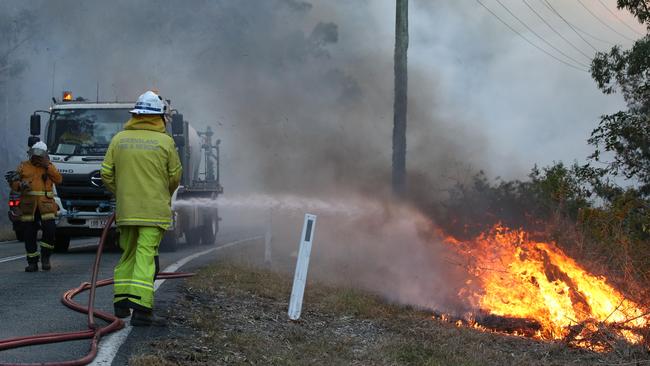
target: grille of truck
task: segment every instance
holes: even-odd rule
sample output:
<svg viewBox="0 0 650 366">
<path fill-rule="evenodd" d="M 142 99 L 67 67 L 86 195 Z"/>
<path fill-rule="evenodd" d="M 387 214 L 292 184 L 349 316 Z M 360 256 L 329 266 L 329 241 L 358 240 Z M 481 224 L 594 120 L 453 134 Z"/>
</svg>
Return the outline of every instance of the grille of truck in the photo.
<svg viewBox="0 0 650 366">
<path fill-rule="evenodd" d="M 62 184 L 56 186 L 57 193 L 62 202 L 63 208 L 69 211 L 77 211 L 98 212 L 107 212 L 111 211 L 111 202 L 113 199 L 111 192 L 104 188 L 97 179 L 99 172 L 95 172 L 88 174 L 64 174 Z"/>
</svg>

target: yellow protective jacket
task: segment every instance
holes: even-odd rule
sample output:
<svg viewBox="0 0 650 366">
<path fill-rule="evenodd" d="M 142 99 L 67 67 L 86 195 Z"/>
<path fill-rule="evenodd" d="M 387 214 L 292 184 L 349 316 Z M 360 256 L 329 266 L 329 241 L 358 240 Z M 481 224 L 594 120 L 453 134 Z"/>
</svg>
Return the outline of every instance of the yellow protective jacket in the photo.
<svg viewBox="0 0 650 366">
<path fill-rule="evenodd" d="M 48 168 L 41 167 L 34 165 L 29 161 L 24 161 L 16 169 L 22 180 L 14 181 L 11 185 L 11 189 L 21 194 L 19 209 L 21 214 L 20 220 L 26 222 L 34 221 L 36 211 L 38 208 L 42 220 L 48 220 L 55 219 L 58 209 L 53 197 L 53 185 L 62 183 L 62 176 L 54 165 L 50 163 Z M 20 183 L 22 181 L 29 183 L 29 188 L 25 190 L 21 190 Z"/>
<path fill-rule="evenodd" d="M 102 164 L 101 174 L 104 185 L 116 195 L 116 222 L 118 226 L 156 226 L 167 230 L 171 223 L 171 196 L 178 186 L 181 178 L 182 168 L 172 137 L 166 133 L 164 122 L 159 115 L 135 115 L 125 124 L 124 129 L 113 137 Z"/>
</svg>

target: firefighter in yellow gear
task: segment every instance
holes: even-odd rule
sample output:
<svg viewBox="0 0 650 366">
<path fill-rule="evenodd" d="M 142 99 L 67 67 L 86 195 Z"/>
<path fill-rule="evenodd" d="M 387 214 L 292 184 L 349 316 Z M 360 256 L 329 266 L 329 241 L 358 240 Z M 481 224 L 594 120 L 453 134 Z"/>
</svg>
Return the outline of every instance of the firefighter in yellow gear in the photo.
<svg viewBox="0 0 650 366">
<path fill-rule="evenodd" d="M 25 269 L 26 272 L 38 272 L 38 263 L 40 258 L 42 269 L 48 272 L 51 268 L 50 257 L 54 248 L 56 227 L 55 220 L 58 209 L 53 197 L 53 185 L 62 183 L 62 177 L 58 170 L 50 161 L 47 152 L 47 145 L 42 142 L 37 142 L 29 150 L 30 159 L 22 162 L 14 172 L 7 178 L 13 191 L 20 193 L 19 211 L 21 215 L 20 220 L 23 227 L 26 253 L 28 265 Z M 41 241 L 37 243 L 37 235 L 39 228 L 39 222 L 43 233 Z M 38 249 L 40 243 L 40 255 Z"/>
<path fill-rule="evenodd" d="M 114 308 L 116 316 L 124 318 L 129 316 L 133 310 L 131 324 L 135 326 L 164 325 L 165 321 L 153 314 L 154 292 L 154 280 L 158 270 L 158 247 L 165 231 L 172 224 L 171 197 L 179 185 L 182 172 L 180 160 L 172 137 L 167 134 L 164 119 L 167 107 L 161 97 L 149 91 L 141 95 L 131 113 L 133 117 L 124 125 L 124 130 L 115 135 L 110 144 L 101 168 L 102 179 L 106 187 L 116 195 L 116 222 L 120 236 L 119 242 L 123 253 L 114 271 Z"/>
</svg>

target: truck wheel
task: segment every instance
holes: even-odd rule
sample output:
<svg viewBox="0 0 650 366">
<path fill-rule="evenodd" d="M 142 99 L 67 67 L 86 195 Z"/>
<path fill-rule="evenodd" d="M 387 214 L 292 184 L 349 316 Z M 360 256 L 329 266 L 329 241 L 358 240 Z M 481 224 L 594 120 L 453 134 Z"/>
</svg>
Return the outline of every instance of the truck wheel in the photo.
<svg viewBox="0 0 650 366">
<path fill-rule="evenodd" d="M 187 229 L 185 232 L 186 244 L 189 245 L 195 245 L 200 243 L 202 226 L 198 226 L 200 227 L 195 227 Z"/>
<path fill-rule="evenodd" d="M 216 237 L 218 230 L 218 218 L 213 218 L 212 222 L 204 225 L 200 228 L 201 244 L 204 245 L 214 245 L 216 241 Z"/>
<path fill-rule="evenodd" d="M 54 252 L 60 253 L 64 253 L 68 251 L 70 244 L 70 240 L 71 240 L 70 236 L 64 235 L 56 235 Z"/>
<path fill-rule="evenodd" d="M 178 239 L 176 234 L 175 231 L 167 231 L 164 235 L 162 240 L 160 244 L 159 250 L 162 252 L 174 252 L 177 250 L 178 244 Z"/>
</svg>

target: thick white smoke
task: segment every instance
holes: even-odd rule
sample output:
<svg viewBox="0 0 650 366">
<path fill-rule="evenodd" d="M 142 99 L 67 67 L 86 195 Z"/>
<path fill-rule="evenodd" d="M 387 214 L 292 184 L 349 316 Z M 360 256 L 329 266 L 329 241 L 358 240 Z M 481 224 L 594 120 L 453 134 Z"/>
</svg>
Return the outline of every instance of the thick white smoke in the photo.
<svg viewBox="0 0 650 366">
<path fill-rule="evenodd" d="M 31 13 L 29 28 L 34 34 L 15 57 L 26 61 L 28 69 L 11 80 L 11 124 L 5 133 L 21 144 L 26 136 L 28 114 L 34 109 L 47 107 L 52 93 L 66 89 L 92 99 L 99 83 L 100 99 L 133 100 L 144 88 L 157 87 L 198 126 L 214 125 L 223 141 L 223 179 L 228 190 L 246 191 L 336 190 L 343 184 L 363 187 L 384 185 L 389 171 L 392 127 L 392 67 L 394 8 L 392 1 L 214 1 L 137 3 L 121 0 L 111 2 L 37 1 L 27 3 L 11 1 L 1 4 L 8 14 Z M 599 95 L 588 74 L 564 67 L 525 43 L 475 3 L 411 1 L 410 86 L 408 160 L 410 171 L 426 177 L 434 189 L 450 179 L 458 179 L 466 167 L 486 170 L 489 176 L 520 177 L 535 163 L 545 164 L 557 160 L 582 159 L 590 152 L 584 141 L 600 115 L 620 107 L 620 99 Z M 619 40 L 578 7 L 568 4 L 555 4 L 566 17 L 595 34 L 614 41 Z M 520 4 L 507 4 L 539 33 L 560 45 L 552 32 Z M 543 7 L 538 10 L 564 32 L 569 31 Z M 495 2 L 487 5 L 503 12 Z"/>
</svg>

